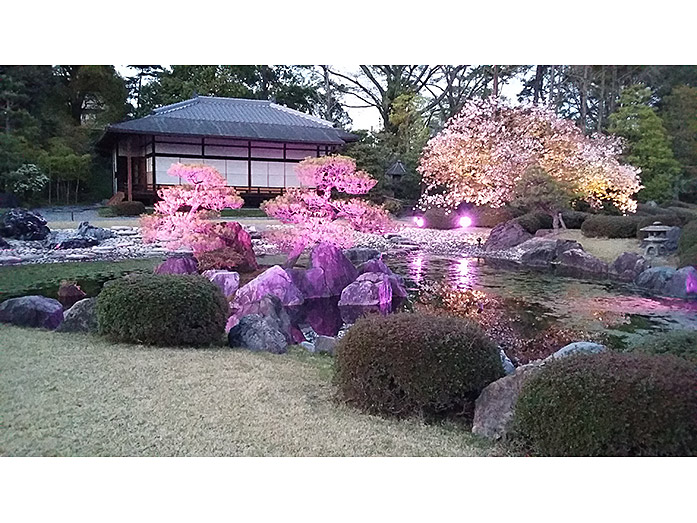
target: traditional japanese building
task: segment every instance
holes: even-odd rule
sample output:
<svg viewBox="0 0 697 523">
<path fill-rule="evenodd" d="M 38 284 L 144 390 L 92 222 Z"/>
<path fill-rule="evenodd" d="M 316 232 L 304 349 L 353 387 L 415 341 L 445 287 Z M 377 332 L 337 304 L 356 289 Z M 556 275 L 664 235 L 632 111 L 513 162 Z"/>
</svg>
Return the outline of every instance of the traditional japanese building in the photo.
<svg viewBox="0 0 697 523">
<path fill-rule="evenodd" d="M 282 193 L 286 187 L 300 186 L 294 168 L 304 158 L 321 156 L 337 152 L 348 142 L 356 141 L 359 137 L 334 127 L 331 122 L 264 100 L 257 100 L 199 96 L 191 99 L 156 109 L 149 115 L 142 118 L 109 125 L 97 146 L 112 153 L 114 193 L 122 192 L 127 200 L 154 201 L 159 186 L 177 184 L 181 182 L 166 173 L 173 163 L 202 163 L 213 166 L 247 199 L 259 200 Z"/>
</svg>

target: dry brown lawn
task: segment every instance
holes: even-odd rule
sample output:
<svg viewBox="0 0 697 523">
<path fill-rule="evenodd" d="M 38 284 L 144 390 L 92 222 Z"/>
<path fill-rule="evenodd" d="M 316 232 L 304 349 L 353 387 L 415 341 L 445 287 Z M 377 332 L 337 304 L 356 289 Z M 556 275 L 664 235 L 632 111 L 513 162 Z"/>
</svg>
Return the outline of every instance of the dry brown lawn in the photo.
<svg viewBox="0 0 697 523">
<path fill-rule="evenodd" d="M 417 419 L 399 421 L 366 415 L 334 400 L 331 358 L 296 351 L 280 356 L 230 349 L 158 348 L 111 343 L 92 335 L 59 333 L 0 325 L 0 454 L 7 456 L 406 456 L 478 456 L 504 453 L 455 424 L 428 425 Z"/>
</svg>

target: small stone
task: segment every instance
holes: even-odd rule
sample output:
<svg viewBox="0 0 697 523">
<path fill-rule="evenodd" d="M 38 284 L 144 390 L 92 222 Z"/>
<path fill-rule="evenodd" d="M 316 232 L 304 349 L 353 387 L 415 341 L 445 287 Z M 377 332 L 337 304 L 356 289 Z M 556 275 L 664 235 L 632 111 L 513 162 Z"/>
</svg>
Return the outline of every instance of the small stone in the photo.
<svg viewBox="0 0 697 523">
<path fill-rule="evenodd" d="M 579 354 L 593 354 L 603 352 L 609 350 L 604 345 L 591 342 L 581 341 L 568 344 L 546 358 L 542 361 L 547 361 Z"/>
<path fill-rule="evenodd" d="M 315 353 L 315 347 L 313 343 L 306 341 L 302 341 L 304 342 L 300 342 L 299 345 L 305 348 L 308 352 Z"/>
<path fill-rule="evenodd" d="M 315 351 L 313 352 L 320 353 L 326 353 L 334 356 L 335 348 L 338 340 L 334 337 L 319 335 L 315 340 L 314 345 Z"/>
</svg>

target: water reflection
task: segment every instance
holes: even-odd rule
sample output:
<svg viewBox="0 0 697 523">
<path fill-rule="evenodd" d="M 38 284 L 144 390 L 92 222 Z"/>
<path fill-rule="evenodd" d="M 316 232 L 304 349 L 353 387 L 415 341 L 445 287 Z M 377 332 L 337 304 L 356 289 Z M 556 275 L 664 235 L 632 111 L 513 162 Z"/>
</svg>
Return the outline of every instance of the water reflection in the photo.
<svg viewBox="0 0 697 523">
<path fill-rule="evenodd" d="M 606 281 L 587 281 L 531 271 L 515 271 L 492 267 L 482 259 L 442 256 L 416 251 L 407 255 L 386 257 L 385 260 L 394 271 L 404 275 L 408 291 L 415 292 L 421 284 L 429 281 L 447 283 L 462 290 L 471 289 L 482 291 L 488 295 L 521 300 L 529 305 L 530 310 L 544 308 L 542 316 L 565 327 L 599 330 L 631 330 L 639 335 L 648 331 L 676 329 L 697 329 L 697 301 L 686 302 L 682 300 L 643 296 L 634 286 Z"/>
</svg>

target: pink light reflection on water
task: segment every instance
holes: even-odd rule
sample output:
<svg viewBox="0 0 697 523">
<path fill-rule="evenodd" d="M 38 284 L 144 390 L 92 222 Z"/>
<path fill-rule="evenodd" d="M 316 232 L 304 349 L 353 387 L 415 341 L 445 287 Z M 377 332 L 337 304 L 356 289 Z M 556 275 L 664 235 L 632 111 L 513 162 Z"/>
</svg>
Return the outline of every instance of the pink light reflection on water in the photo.
<svg viewBox="0 0 697 523">
<path fill-rule="evenodd" d="M 409 275 L 411 279 L 413 279 L 416 284 L 420 284 L 422 280 L 425 267 L 425 257 L 423 252 L 419 251 L 414 254 L 414 255 L 409 262 Z"/>
<path fill-rule="evenodd" d="M 453 278 L 454 282 L 459 288 L 463 289 L 472 288 L 474 281 L 474 277 L 472 268 L 470 264 L 472 260 L 468 258 L 462 258 L 453 262 L 450 268 L 451 275 Z"/>
</svg>

